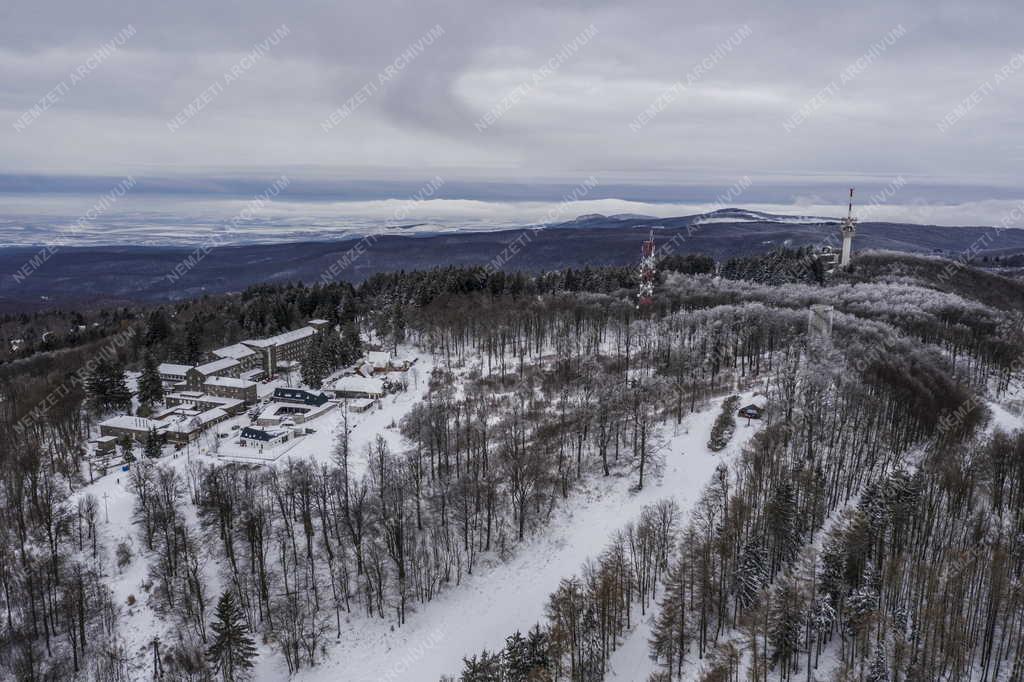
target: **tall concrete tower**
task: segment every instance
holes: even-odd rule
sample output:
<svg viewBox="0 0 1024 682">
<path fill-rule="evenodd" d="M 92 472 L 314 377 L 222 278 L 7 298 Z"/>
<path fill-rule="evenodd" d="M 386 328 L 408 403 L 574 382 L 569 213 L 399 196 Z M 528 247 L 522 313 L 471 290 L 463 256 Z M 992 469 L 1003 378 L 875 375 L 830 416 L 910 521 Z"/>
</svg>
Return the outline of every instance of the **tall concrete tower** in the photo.
<svg viewBox="0 0 1024 682">
<path fill-rule="evenodd" d="M 849 193 L 848 215 L 843 221 L 841 226 L 842 240 L 843 238 L 840 263 L 840 267 L 847 268 L 850 264 L 852 245 L 852 240 L 856 233 L 856 220 L 852 214 L 852 201 L 854 192 L 854 188 L 850 188 Z"/>
<path fill-rule="evenodd" d="M 808 334 L 813 338 L 828 338 L 832 335 L 834 307 L 830 305 L 816 304 L 810 306 L 808 313 Z"/>
</svg>

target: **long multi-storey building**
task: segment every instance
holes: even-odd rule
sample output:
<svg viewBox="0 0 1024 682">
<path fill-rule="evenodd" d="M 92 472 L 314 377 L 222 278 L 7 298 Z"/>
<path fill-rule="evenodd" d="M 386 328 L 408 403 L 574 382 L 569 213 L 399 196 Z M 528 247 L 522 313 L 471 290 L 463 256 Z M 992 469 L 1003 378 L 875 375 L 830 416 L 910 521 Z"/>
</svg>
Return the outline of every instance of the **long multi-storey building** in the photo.
<svg viewBox="0 0 1024 682">
<path fill-rule="evenodd" d="M 301 362 L 314 336 L 329 329 L 329 321 L 315 318 L 305 326 L 267 338 L 247 340 L 211 351 L 208 355 L 208 361 L 196 367 L 171 363 L 160 364 L 158 371 L 165 384 L 176 387 L 186 386 L 191 390 L 206 390 L 210 393 L 249 400 L 249 394 L 255 390 L 247 384 L 259 379 L 273 375 L 282 362 Z M 235 382 L 214 381 L 215 388 L 211 389 L 206 383 L 215 376 L 247 382 L 244 386 Z"/>
</svg>

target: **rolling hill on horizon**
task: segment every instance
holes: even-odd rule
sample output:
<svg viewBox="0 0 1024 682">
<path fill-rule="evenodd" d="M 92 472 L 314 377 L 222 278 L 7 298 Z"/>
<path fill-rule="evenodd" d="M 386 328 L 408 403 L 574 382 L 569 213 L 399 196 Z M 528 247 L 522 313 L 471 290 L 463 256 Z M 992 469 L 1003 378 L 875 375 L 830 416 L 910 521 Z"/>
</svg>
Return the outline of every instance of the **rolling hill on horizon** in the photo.
<svg viewBox="0 0 1024 682">
<path fill-rule="evenodd" d="M 441 265 L 506 267 L 534 271 L 593 266 L 624 266 L 638 261 L 641 241 L 652 231 L 657 245 L 663 251 L 668 243 L 675 254 L 702 253 L 719 261 L 784 248 L 838 246 L 839 240 L 835 217 L 784 216 L 733 208 L 708 213 L 668 218 L 633 215 L 587 215 L 547 226 L 484 231 L 416 232 L 387 230 L 346 239 L 215 246 L 60 246 L 41 260 L 41 247 L 13 246 L 0 249 L 0 310 L 11 311 L 85 302 L 96 305 L 132 301 L 174 301 L 208 293 L 238 291 L 259 282 L 321 281 L 325 278 L 358 282 L 378 272 L 433 268 Z M 854 244 L 855 251 L 886 250 L 960 258 L 971 252 L 977 260 L 1024 253 L 1024 229 L 927 226 L 902 223 L 861 222 Z"/>
</svg>

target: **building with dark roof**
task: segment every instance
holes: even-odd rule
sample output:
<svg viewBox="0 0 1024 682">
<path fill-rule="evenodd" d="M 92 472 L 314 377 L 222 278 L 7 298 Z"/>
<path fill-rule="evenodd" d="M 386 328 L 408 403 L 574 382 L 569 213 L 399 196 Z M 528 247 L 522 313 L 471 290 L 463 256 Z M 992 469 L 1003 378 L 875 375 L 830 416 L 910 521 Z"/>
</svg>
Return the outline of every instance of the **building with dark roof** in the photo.
<svg viewBox="0 0 1024 682">
<path fill-rule="evenodd" d="M 327 403 L 329 399 L 327 395 L 321 392 L 314 392 L 301 389 L 279 387 L 275 389 L 273 396 L 273 401 L 277 402 L 292 403 L 318 407 Z"/>
</svg>

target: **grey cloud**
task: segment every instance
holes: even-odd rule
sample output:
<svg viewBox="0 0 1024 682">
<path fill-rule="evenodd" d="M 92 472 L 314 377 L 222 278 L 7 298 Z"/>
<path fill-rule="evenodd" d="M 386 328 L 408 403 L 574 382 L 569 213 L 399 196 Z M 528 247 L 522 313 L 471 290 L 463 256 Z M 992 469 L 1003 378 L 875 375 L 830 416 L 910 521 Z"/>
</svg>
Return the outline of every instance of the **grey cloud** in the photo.
<svg viewBox="0 0 1024 682">
<path fill-rule="evenodd" d="M 111 174 L 134 172 L 202 174 L 211 168 L 267 172 L 302 167 L 356 176 L 393 167 L 479 180 L 481 171 L 496 178 L 533 174 L 565 178 L 596 172 L 674 181 L 761 173 L 890 175 L 901 172 L 944 179 L 1011 184 L 1019 177 L 1024 70 L 1014 73 L 943 134 L 935 124 L 1024 48 L 1017 34 L 1024 12 L 1016 2 L 963 3 L 904 0 L 837 5 L 806 1 L 767 4 L 751 0 L 699 3 L 658 2 L 586 3 L 290 2 L 77 3 L 12 0 L 0 12 L 0 171 Z M 165 124 L 255 45 L 280 25 L 287 25 L 290 35 L 172 135 Z M 19 133 L 11 125 L 100 45 L 130 23 L 138 34 Z M 483 132 L 474 123 L 573 37 L 593 23 L 599 34 Z M 896 25 L 907 33 L 788 134 L 782 123 Z M 319 125 L 435 24 L 446 32 L 328 133 Z M 640 130 L 628 126 L 665 89 L 692 71 L 720 43 L 745 24 L 752 34 Z"/>
</svg>

